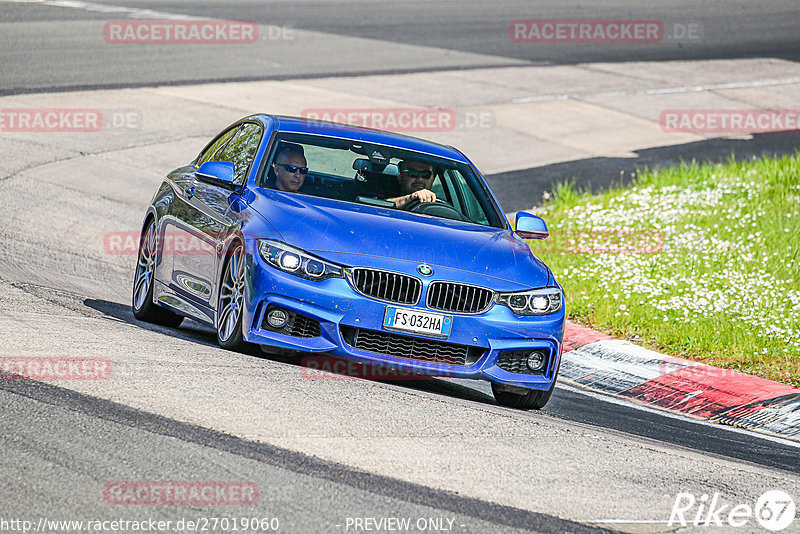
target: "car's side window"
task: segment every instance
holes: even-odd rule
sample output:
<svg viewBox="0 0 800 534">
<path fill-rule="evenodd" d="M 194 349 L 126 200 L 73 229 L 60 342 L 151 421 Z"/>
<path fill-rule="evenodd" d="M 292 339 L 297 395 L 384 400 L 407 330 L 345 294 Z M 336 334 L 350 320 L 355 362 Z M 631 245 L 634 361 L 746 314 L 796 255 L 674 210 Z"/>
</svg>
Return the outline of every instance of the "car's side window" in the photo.
<svg viewBox="0 0 800 534">
<path fill-rule="evenodd" d="M 456 189 L 457 195 L 453 195 L 459 199 L 457 208 L 471 220 L 481 224 L 488 225 L 488 220 L 484 211 L 481 207 L 472 189 L 470 188 L 462 174 L 458 172 L 448 171 L 447 173 L 452 179 L 454 189 Z M 463 207 L 461 204 L 461 199 L 463 199 Z"/>
<path fill-rule="evenodd" d="M 234 135 L 218 156 L 214 157 L 219 161 L 228 161 L 234 163 L 235 167 L 234 178 L 234 183 L 238 185 L 242 184 L 252 163 L 262 137 L 262 127 L 258 124 L 249 122 L 240 126 Z"/>
<path fill-rule="evenodd" d="M 442 195 L 435 191 L 437 198 L 441 198 L 452 204 L 457 210 L 463 213 L 464 211 L 461 205 L 460 198 L 456 193 L 455 189 L 457 186 L 454 182 L 453 174 L 450 170 L 446 170 L 441 176 L 442 188 Z"/>
<path fill-rule="evenodd" d="M 444 199 L 448 196 L 445 194 L 443 182 L 442 180 L 437 178 L 433 180 L 430 189 L 436 196 L 438 198 Z"/>
<path fill-rule="evenodd" d="M 237 131 L 235 127 L 222 134 L 214 141 L 208 147 L 197 159 L 197 167 L 208 161 L 217 161 L 214 157 L 227 143 Z"/>
</svg>

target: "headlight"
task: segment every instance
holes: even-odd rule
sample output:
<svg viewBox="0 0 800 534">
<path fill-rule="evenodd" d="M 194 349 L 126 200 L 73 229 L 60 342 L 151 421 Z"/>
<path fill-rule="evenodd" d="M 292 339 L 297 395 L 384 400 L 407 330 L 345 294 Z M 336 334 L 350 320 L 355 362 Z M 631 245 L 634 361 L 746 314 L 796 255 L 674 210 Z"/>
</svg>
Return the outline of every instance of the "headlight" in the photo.
<svg viewBox="0 0 800 534">
<path fill-rule="evenodd" d="M 321 280 L 333 277 L 343 277 L 342 267 L 311 255 L 301 250 L 277 241 L 259 240 L 259 251 L 263 259 L 271 265 L 283 271 L 311 280 Z"/>
<path fill-rule="evenodd" d="M 557 288 L 550 287 L 522 292 L 508 293 L 499 293 L 496 298 L 496 302 L 506 306 L 518 315 L 544 315 L 556 312 L 561 309 L 563 298 L 561 290 Z"/>
</svg>

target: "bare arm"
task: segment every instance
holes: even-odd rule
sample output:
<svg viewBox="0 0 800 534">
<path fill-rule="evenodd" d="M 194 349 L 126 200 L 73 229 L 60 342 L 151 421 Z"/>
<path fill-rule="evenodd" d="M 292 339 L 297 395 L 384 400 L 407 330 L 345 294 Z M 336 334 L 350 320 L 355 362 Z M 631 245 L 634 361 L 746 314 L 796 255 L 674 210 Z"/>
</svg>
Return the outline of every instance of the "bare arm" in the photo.
<svg viewBox="0 0 800 534">
<path fill-rule="evenodd" d="M 385 199 L 388 201 L 394 202 L 397 208 L 403 208 L 411 202 L 418 199 L 421 202 L 436 202 L 436 194 L 427 189 L 423 189 L 410 194 L 398 197 Z"/>
</svg>

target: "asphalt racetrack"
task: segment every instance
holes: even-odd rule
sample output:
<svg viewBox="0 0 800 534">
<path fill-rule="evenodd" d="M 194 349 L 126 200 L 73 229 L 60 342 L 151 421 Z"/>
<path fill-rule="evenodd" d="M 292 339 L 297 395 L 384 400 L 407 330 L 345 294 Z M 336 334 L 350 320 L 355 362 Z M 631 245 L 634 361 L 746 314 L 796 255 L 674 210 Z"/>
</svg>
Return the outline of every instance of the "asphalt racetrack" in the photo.
<svg viewBox="0 0 800 534">
<path fill-rule="evenodd" d="M 308 532 L 405 531 L 444 532 L 673 532 L 668 523 L 678 494 L 715 495 L 727 506 L 754 505 L 767 490 L 783 490 L 800 499 L 800 448 L 794 442 L 703 423 L 597 394 L 562 382 L 544 411 L 521 412 L 496 405 L 488 383 L 439 379 L 393 382 L 307 378 L 294 358 L 262 353 L 238 354 L 217 348 L 213 332 L 189 320 L 177 330 L 137 322 L 128 307 L 135 255 L 109 254 L 102 241 L 109 232 L 139 230 L 146 205 L 166 172 L 192 159 L 213 135 L 238 118 L 256 112 L 296 113 L 310 107 L 441 106 L 492 117 L 491 128 L 434 133 L 433 138 L 460 147 L 481 166 L 507 212 L 533 207 L 558 180 L 571 176 L 596 189 L 627 178 L 636 166 L 794 152 L 800 145 L 797 132 L 731 136 L 669 136 L 657 128 L 653 98 L 666 107 L 797 106 L 800 6 L 795 2 L 618 2 L 340 1 L 49 1 L 0 2 L 0 108 L 98 108 L 130 122 L 90 133 L 0 132 L 0 356 L 86 356 L 109 359 L 114 371 L 107 380 L 45 382 L 0 379 L 0 532 L 23 532 L 21 520 L 42 532 L 98 531 L 89 521 L 128 521 L 106 531 L 133 531 L 131 521 L 170 521 L 163 531 L 194 531 L 186 521 L 265 519 L 254 531 Z M 110 20 L 179 20 L 183 17 L 252 21 L 259 25 L 259 42 L 249 45 L 120 45 L 104 40 L 103 25 Z M 666 32 L 661 43 L 590 45 L 575 43 L 530 46 L 509 38 L 509 23 L 523 19 L 660 20 Z M 108 490 L 128 480 L 156 484 L 180 481 L 240 481 L 258 487 L 257 502 L 226 506 L 199 504 L 122 506 L 109 497 Z M 542 124 L 524 131 L 507 125 L 530 111 Z M 744 528 L 724 527 L 718 531 L 764 532 L 753 516 Z M 219 522 L 207 531 L 235 532 Z M 680 532 L 706 532 L 708 527 L 688 527 Z M 51 521 L 85 521 L 67 527 Z M 560 113 L 574 121 L 549 121 Z M 784 532 L 800 532 L 797 520 Z"/>
</svg>

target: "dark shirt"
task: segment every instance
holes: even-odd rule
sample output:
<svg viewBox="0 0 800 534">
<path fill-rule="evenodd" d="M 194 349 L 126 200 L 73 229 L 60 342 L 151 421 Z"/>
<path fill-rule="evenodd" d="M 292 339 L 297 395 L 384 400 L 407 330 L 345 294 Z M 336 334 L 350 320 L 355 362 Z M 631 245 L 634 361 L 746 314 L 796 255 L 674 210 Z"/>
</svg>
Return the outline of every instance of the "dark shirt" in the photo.
<svg viewBox="0 0 800 534">
<path fill-rule="evenodd" d="M 358 183 L 357 187 L 359 196 L 362 196 L 383 199 L 392 198 L 400 196 L 400 188 L 395 176 L 387 175 L 380 173 L 366 172 L 362 174 L 366 181 Z"/>
</svg>

